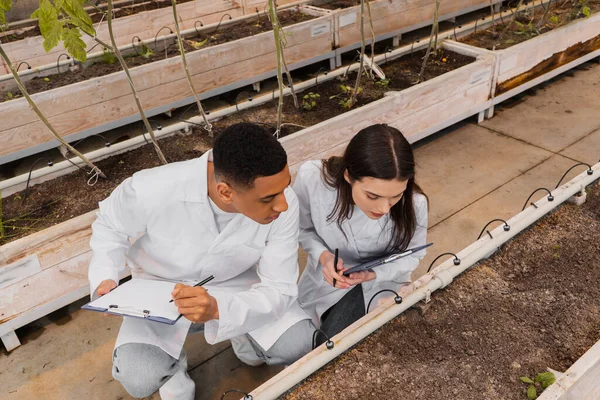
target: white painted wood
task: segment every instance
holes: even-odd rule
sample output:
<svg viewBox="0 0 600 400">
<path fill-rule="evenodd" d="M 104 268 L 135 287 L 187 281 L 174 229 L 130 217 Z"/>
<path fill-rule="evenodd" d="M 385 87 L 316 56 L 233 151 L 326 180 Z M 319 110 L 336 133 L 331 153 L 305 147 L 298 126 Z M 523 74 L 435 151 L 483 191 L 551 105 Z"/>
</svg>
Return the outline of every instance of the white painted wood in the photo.
<svg viewBox="0 0 600 400">
<path fill-rule="evenodd" d="M 5 334 L 0 337 L 4 346 L 8 352 L 12 351 L 12 350 L 21 345 L 21 344 L 15 332 L 13 331 L 12 331 Z"/>
<path fill-rule="evenodd" d="M 557 378 L 556 382 L 545 390 L 538 398 L 540 400 L 596 400 L 600 398 L 600 385 L 597 384 L 600 377 L 600 341 L 598 341 L 563 374 Z"/>
<path fill-rule="evenodd" d="M 34 254 L 4 266 L 0 266 L 0 290 L 22 280 L 39 272 L 42 270 L 39 260 L 36 254 Z"/>
</svg>

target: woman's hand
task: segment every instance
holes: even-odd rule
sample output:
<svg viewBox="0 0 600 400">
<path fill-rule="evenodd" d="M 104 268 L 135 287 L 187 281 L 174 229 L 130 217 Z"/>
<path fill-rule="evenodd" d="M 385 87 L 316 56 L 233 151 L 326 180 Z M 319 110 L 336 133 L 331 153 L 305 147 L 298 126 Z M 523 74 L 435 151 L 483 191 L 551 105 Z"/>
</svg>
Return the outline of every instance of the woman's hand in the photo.
<svg viewBox="0 0 600 400">
<path fill-rule="evenodd" d="M 337 272 L 334 267 L 334 263 L 335 255 L 328 251 L 323 251 L 319 259 L 319 263 L 323 266 L 323 276 L 325 281 L 332 286 L 337 287 L 335 288 L 347 289 L 351 287 L 351 285 L 347 283 L 348 278 L 341 274 L 348 269 L 344 267 L 344 262 L 341 257 L 338 257 Z M 336 280 L 336 285 L 334 286 L 333 281 L 334 277 Z"/>
<path fill-rule="evenodd" d="M 354 273 L 352 273 L 346 278 L 346 282 L 352 286 L 376 279 L 376 274 L 374 271 L 370 271 L 366 270 L 367 271 L 362 271 Z"/>
</svg>

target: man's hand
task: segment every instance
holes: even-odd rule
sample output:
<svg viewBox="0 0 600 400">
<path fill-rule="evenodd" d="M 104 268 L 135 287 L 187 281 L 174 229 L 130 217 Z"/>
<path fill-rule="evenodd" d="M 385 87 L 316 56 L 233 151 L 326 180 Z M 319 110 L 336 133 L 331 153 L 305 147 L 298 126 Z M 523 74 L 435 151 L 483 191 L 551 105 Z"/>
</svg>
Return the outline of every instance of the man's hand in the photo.
<svg viewBox="0 0 600 400">
<path fill-rule="evenodd" d="M 342 275 L 344 271 L 348 270 L 344 266 L 344 262 L 341 257 L 338 257 L 337 271 L 335 271 L 334 265 L 334 261 L 335 255 L 328 251 L 323 251 L 319 259 L 320 264 L 323 266 L 323 272 L 324 280 L 332 286 L 333 286 L 333 278 L 337 280 L 335 287 L 343 289 L 347 289 L 351 287 L 351 284 L 348 283 L 348 278 Z"/>
<path fill-rule="evenodd" d="M 112 290 L 117 287 L 117 283 L 113 280 L 108 279 L 101 282 L 97 289 L 96 288 L 96 293 L 100 296 L 102 296 L 108 293 Z"/>
<path fill-rule="evenodd" d="M 189 320 L 195 323 L 202 323 L 219 318 L 219 312 L 217 302 L 215 298 L 209 295 L 207 291 L 202 287 L 194 287 L 181 284 L 177 284 L 172 293 L 175 304 L 178 308 L 179 313 Z"/>
</svg>

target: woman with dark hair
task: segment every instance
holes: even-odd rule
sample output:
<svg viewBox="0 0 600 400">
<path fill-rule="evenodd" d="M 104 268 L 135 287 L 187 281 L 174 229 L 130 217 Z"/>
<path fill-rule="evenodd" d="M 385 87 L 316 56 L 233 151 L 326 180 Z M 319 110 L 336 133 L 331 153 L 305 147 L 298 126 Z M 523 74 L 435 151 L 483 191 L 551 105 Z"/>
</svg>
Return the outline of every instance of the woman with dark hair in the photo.
<svg viewBox="0 0 600 400">
<path fill-rule="evenodd" d="M 366 260 L 426 244 L 428 200 L 415 181 L 415 163 L 411 146 L 399 130 L 380 123 L 361 130 L 349 143 L 342 157 L 334 157 L 321 161 L 309 161 L 300 168 L 294 186 L 300 205 L 300 244 L 308 254 L 308 262 L 299 284 L 299 303 L 318 327 L 331 337 L 364 315 L 369 301 L 380 289 L 396 289 L 411 281 L 411 274 L 425 254 L 424 250 L 377 268 L 344 276 L 342 272 Z M 334 250 L 339 249 L 337 272 L 334 266 Z M 320 337 L 319 344 L 326 340 Z"/>
</svg>

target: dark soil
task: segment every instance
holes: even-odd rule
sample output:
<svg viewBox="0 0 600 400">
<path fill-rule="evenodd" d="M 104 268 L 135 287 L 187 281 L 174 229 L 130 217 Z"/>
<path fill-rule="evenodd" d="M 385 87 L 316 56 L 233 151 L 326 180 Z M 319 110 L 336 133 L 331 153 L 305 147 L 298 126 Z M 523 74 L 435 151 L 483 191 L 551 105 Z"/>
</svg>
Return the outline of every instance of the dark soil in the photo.
<svg viewBox="0 0 600 400">
<path fill-rule="evenodd" d="M 334 10 L 348 8 L 358 5 L 360 5 L 360 1 L 354 0 L 333 0 L 333 1 L 321 4 L 318 4 L 317 7 L 325 9 Z"/>
<path fill-rule="evenodd" d="M 518 380 L 523 376 L 533 377 L 549 368 L 564 372 L 600 338 L 600 187 L 597 182 L 588 188 L 588 201 L 581 207 L 567 204 L 506 244 L 497 254 L 461 275 L 443 291 L 434 295 L 429 308 L 411 309 L 390 322 L 352 349 L 310 377 L 285 396 L 285 400 L 316 399 L 438 399 L 443 400 L 524 399 L 527 386 Z"/>
<path fill-rule="evenodd" d="M 87 80 L 92 78 L 106 75 L 123 70 L 113 53 L 105 53 L 105 57 L 101 57 L 97 62 L 90 66 L 81 68 L 74 72 L 70 71 L 67 66 L 62 67 L 62 72 L 44 77 L 37 77 L 25 83 L 26 88 L 29 94 L 33 94 Z M 206 48 L 269 31 L 273 28 L 267 17 L 263 16 L 258 20 L 244 21 L 234 25 L 230 25 L 224 28 L 200 36 L 184 38 L 184 46 L 187 53 Z M 134 55 L 126 57 L 127 66 L 130 68 L 181 55 L 175 42 L 165 50 L 159 51 L 150 56 Z M 310 20 L 317 17 L 295 11 L 283 11 L 278 14 L 281 25 L 286 26 Z M 6 91 L 0 91 L 0 102 L 7 101 L 21 97 L 22 93 L 18 89 L 12 92 Z M 141 55 L 144 51 L 140 45 L 136 51 Z M 193 46 L 205 42 L 201 47 L 197 48 Z M 168 33 L 165 29 L 164 33 Z"/>
<path fill-rule="evenodd" d="M 6 243 L 95 209 L 99 201 L 107 197 L 117 185 L 137 171 L 160 165 L 151 145 L 146 146 L 124 154 L 111 157 L 98 163 L 98 167 L 109 177 L 105 180 L 100 179 L 92 188 L 85 183 L 89 177 L 80 171 L 31 187 L 23 205 L 25 194 L 21 192 L 3 199 L 2 212 L 5 229 L 5 236 L 0 238 L 0 245 Z M 375 83 L 364 75 L 361 85 L 363 91 L 359 94 L 357 107 L 382 98 L 386 91 L 403 89 L 414 85 L 417 80 L 424 52 L 416 52 L 382 66 L 387 78 L 392 78 L 387 86 Z M 316 109 L 309 111 L 295 110 L 291 97 L 285 97 L 283 122 L 309 126 L 349 111 L 338 104 L 343 97 L 332 99 L 328 97 L 341 94 L 340 84 L 346 84 L 353 87 L 356 74 L 352 73 L 346 82 L 332 80 L 310 90 L 321 95 Z M 210 148 L 211 141 L 203 130 L 195 129 L 192 135 L 171 137 L 158 141 L 169 161 L 178 161 L 197 157 Z M 276 113 L 277 101 L 252 109 L 243 111 L 213 123 L 215 134 L 229 125 L 242 121 L 249 121 L 265 124 L 274 132 L 276 124 Z M 427 80 L 473 62 L 473 58 L 448 52 L 431 57 L 423 78 Z M 296 127 L 285 127 L 282 136 L 290 134 L 302 128 Z M 308 92 L 304 92 L 299 95 L 300 100 Z"/>
<path fill-rule="evenodd" d="M 118 18 L 133 15 L 141 12 L 154 10 L 172 6 L 171 0 L 133 0 L 128 4 L 124 4 L 113 9 L 113 18 L 117 19 Z M 21 31 L 6 35 L 7 42 L 14 42 L 25 38 L 39 36 L 41 32 L 37 23 L 35 26 L 30 29 L 24 29 Z M 94 23 L 100 22 L 103 18 L 104 12 L 100 12 L 94 9 L 87 11 Z M 178 4 L 186 3 L 195 0 L 177 0 Z M 106 17 L 104 15 L 104 21 L 106 21 Z"/>
<path fill-rule="evenodd" d="M 585 18 L 583 11 L 583 7 L 588 7 L 591 13 L 600 12 L 600 0 L 586 0 L 582 3 L 578 1 L 574 3 L 571 1 L 557 0 L 551 4 L 550 9 L 546 14 L 545 6 L 536 7 L 534 13 L 525 10 L 525 6 L 522 6 L 523 10 L 518 12 L 514 23 L 510 24 L 510 28 L 505 31 L 506 25 L 510 23 L 511 18 L 496 19 L 497 23 L 494 29 L 490 27 L 476 32 L 467 36 L 459 41 L 475 46 L 489 50 L 498 49 L 505 49 L 549 31 L 551 31 L 576 19 Z M 576 4 L 575 8 L 572 4 Z"/>
</svg>

